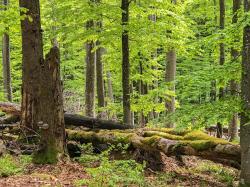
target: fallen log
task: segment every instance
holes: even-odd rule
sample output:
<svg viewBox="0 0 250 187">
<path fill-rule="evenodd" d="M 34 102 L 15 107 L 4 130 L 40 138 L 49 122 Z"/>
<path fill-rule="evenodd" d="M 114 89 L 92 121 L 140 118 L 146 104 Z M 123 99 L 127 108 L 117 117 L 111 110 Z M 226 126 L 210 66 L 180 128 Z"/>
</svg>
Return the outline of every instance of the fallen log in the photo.
<svg viewBox="0 0 250 187">
<path fill-rule="evenodd" d="M 115 145 L 120 143 L 124 144 L 128 144 L 135 148 L 141 149 L 147 151 L 159 151 L 163 153 L 168 156 L 189 155 L 202 157 L 202 158 L 225 164 L 229 164 L 234 167 L 239 168 L 240 166 L 240 146 L 229 142 L 225 140 L 209 136 L 202 132 L 197 131 L 188 133 L 183 136 L 178 137 L 183 137 L 176 140 L 172 137 L 172 139 L 167 139 L 166 134 L 150 135 L 149 134 L 145 135 L 145 132 L 132 132 L 130 131 L 126 133 L 116 130 L 117 131 L 105 130 L 100 130 L 99 132 L 89 131 L 83 131 L 67 130 L 67 136 L 69 140 L 78 141 L 82 143 L 103 143 Z"/>
<path fill-rule="evenodd" d="M 134 127 L 126 125 L 125 125 L 119 122 L 109 120 L 105 120 L 96 118 L 85 117 L 85 116 L 74 114 L 70 114 L 66 113 L 64 114 L 65 124 L 67 126 L 71 126 L 69 125 L 76 126 L 81 126 L 86 127 L 92 129 L 106 129 L 110 130 L 117 129 L 131 129 Z M 12 103 L 0 102 L 0 110 L 1 110 L 6 113 L 11 115 L 14 116 L 13 118 L 15 121 L 16 123 L 16 118 L 14 118 L 14 117 L 20 117 L 21 113 L 20 105 Z M 9 120 L 8 123 L 11 123 Z"/>
</svg>

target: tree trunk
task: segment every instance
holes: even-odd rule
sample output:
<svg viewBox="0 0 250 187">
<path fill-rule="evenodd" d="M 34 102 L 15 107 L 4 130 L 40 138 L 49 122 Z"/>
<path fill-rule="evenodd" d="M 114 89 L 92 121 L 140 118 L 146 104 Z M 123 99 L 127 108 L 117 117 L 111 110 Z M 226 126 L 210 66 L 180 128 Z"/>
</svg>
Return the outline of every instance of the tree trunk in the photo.
<svg viewBox="0 0 250 187">
<path fill-rule="evenodd" d="M 250 127 L 249 123 L 250 119 L 250 89 L 249 91 L 250 85 L 250 26 L 246 25 L 244 28 L 243 39 L 243 43 L 242 64 L 242 77 L 241 88 L 242 90 L 241 95 L 243 103 L 243 106 L 241 116 L 240 143 L 242 152 L 241 153 L 241 171 L 240 182 L 241 186 L 250 186 L 250 140 L 249 142 L 250 136 Z M 244 0 L 244 9 L 246 13 L 249 13 L 250 9 L 250 0 Z"/>
<path fill-rule="evenodd" d="M 234 113 L 231 122 L 229 125 L 229 140 L 232 141 L 238 137 L 238 114 L 236 113 Z M 233 0 L 233 14 L 232 23 L 235 24 L 237 23 L 238 19 L 238 14 L 237 16 L 238 11 L 240 8 L 241 4 L 241 0 Z M 236 81 L 235 80 L 231 80 L 230 84 L 231 94 L 233 96 L 237 96 L 238 94 L 238 85 Z M 237 59 L 239 55 L 239 51 L 233 47 L 231 50 L 232 61 L 237 61 Z M 237 37 L 235 40 L 239 40 Z"/>
<path fill-rule="evenodd" d="M 112 84 L 111 76 L 111 72 L 108 70 L 106 74 L 107 78 L 108 90 L 107 88 L 108 95 L 107 93 L 110 102 L 113 103 L 114 103 L 113 87 Z M 112 114 L 108 116 L 110 117 L 109 118 L 114 120 L 118 119 L 117 118 L 116 114 Z"/>
<path fill-rule="evenodd" d="M 95 116 L 95 74 L 95 53 L 93 50 L 95 46 L 95 45 L 93 41 L 87 41 L 86 46 L 86 78 L 85 101 L 85 112 L 86 116 L 93 117 Z M 91 20 L 87 22 L 86 28 L 88 29 L 92 29 L 94 25 L 94 24 L 93 20 Z"/>
<path fill-rule="evenodd" d="M 170 90 L 174 92 L 175 92 L 175 85 L 176 67 L 176 52 L 174 50 L 170 50 L 167 54 L 166 59 L 166 65 L 165 80 L 169 85 L 170 83 Z M 175 111 L 175 97 L 173 96 L 171 96 L 169 101 L 166 101 L 166 109 L 168 114 L 174 113 Z M 170 123 L 166 124 L 166 127 L 174 127 L 174 123 L 172 122 L 168 122 Z"/>
<path fill-rule="evenodd" d="M 98 107 L 102 110 L 98 112 L 98 118 L 106 118 L 106 113 L 107 112 L 103 111 L 103 107 L 105 107 L 105 97 L 104 88 L 103 71 L 102 56 L 103 52 L 103 48 L 99 47 L 96 52 L 96 70 L 97 88 Z M 96 42 L 97 48 L 100 44 L 100 42 L 98 41 Z"/>
<path fill-rule="evenodd" d="M 142 110 L 139 114 L 139 118 L 138 116 L 139 122 L 139 126 L 141 127 L 145 127 L 146 123 L 146 118 Z M 144 85 L 143 80 L 139 80 L 138 83 L 139 94 L 142 95 L 146 94 L 145 93 L 144 89 Z M 140 59 L 139 67 L 139 71 L 141 76 L 143 75 L 143 71 L 142 60 L 141 61 Z M 141 56 L 139 52 L 139 58 L 141 59 Z"/>
<path fill-rule="evenodd" d="M 129 18 L 129 0 L 123 0 L 121 1 L 122 17 L 122 24 L 123 28 L 122 35 L 122 78 L 123 98 L 123 120 L 126 125 L 131 125 L 131 120 L 130 93 L 130 71 L 129 52 L 129 35 L 128 30 L 126 27 L 128 26 Z"/>
<path fill-rule="evenodd" d="M 220 27 L 221 31 L 223 31 L 225 26 L 225 0 L 221 0 L 219 1 L 220 11 Z M 220 43 L 220 56 L 219 63 L 222 67 L 224 65 L 225 61 L 225 47 L 224 43 Z M 217 131 L 217 137 L 220 138 L 223 136 L 222 130 L 222 126 L 221 122 L 218 122 L 217 125 L 218 130 Z M 220 88 L 219 91 L 219 99 L 222 99 L 224 96 L 224 88 Z"/>
<path fill-rule="evenodd" d="M 4 33 L 3 35 L 2 42 L 3 40 L 2 53 L 2 58 L 3 74 L 4 90 L 5 98 L 10 102 L 12 102 L 12 95 L 11 78 L 10 61 L 10 42 L 8 33 Z M 3 5 L 7 6 L 8 4 L 8 0 L 3 0 Z M 5 29 L 8 30 L 8 28 Z M 6 8 L 5 9 L 6 11 Z"/>
<path fill-rule="evenodd" d="M 39 164 L 48 163 L 54 163 L 61 159 L 65 155 L 66 145 L 65 127 L 64 118 L 63 104 L 62 83 L 60 77 L 60 57 L 59 50 L 55 45 L 50 51 L 41 67 L 41 71 L 42 77 L 41 76 L 40 102 L 40 107 L 41 115 L 39 119 L 39 127 L 41 135 L 40 145 L 39 150 L 35 153 L 34 158 L 34 162 Z"/>
<path fill-rule="evenodd" d="M 22 111 L 21 119 L 21 123 L 24 128 L 25 126 L 25 131 L 32 134 L 38 131 L 38 126 L 37 124 L 39 120 L 40 114 L 39 103 L 40 97 L 39 99 L 40 85 L 40 64 L 42 64 L 44 60 L 43 57 L 43 53 L 42 32 L 40 18 L 40 7 L 39 0 L 34 0 L 30 1 L 24 0 L 19 0 L 20 7 L 27 8 L 26 16 L 27 15 L 32 18 L 32 23 L 27 17 L 23 20 L 21 20 L 22 40 L 22 55 L 23 53 L 22 62 L 23 62 L 22 69 L 22 94 L 21 113 Z M 22 11 L 21 14 L 24 14 Z"/>
<path fill-rule="evenodd" d="M 46 57 L 46 62 L 43 58 L 43 51 L 42 34 L 40 18 L 40 7 L 39 0 L 28 1 L 26 0 L 20 0 L 20 6 L 29 10 L 25 13 L 32 18 L 32 22 L 27 18 L 21 21 L 22 37 L 23 67 L 23 85 L 22 89 L 21 124 L 25 126 L 25 130 L 29 130 L 33 134 L 39 134 L 40 142 L 39 150 L 34 155 L 34 163 L 53 163 L 57 161 L 59 157 L 65 153 L 65 137 L 64 116 L 63 109 L 62 90 L 60 78 L 59 61 L 60 63 L 59 55 L 59 51 L 57 47 L 52 48 L 50 52 Z"/>
</svg>

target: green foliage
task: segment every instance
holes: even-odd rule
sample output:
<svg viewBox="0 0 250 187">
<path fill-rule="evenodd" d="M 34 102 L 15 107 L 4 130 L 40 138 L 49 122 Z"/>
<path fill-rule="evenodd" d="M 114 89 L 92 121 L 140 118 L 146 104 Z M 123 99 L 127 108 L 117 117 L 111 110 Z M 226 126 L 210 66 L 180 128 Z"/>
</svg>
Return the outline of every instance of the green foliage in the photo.
<svg viewBox="0 0 250 187">
<path fill-rule="evenodd" d="M 0 176 L 2 177 L 6 177 L 20 173 L 24 171 L 26 164 L 27 166 L 30 162 L 31 164 L 31 157 L 27 156 L 21 156 L 18 158 L 14 157 L 10 155 L 5 155 L 1 157 L 0 158 Z"/>
<path fill-rule="evenodd" d="M 226 183 L 227 186 L 233 186 L 233 182 L 235 181 L 237 177 L 237 173 L 231 169 L 229 168 L 221 167 L 221 165 L 216 164 L 206 161 L 208 162 L 205 162 L 195 168 L 195 172 L 202 173 L 206 173 L 210 174 L 218 180 L 224 183 Z"/>
<path fill-rule="evenodd" d="M 76 181 L 77 186 L 87 185 L 91 187 L 102 186 L 130 186 L 134 185 L 139 186 L 144 186 L 145 179 L 144 178 L 144 170 L 145 164 L 142 165 L 137 163 L 133 160 L 112 160 L 109 158 L 112 151 L 123 151 L 127 149 L 127 146 L 119 145 L 115 147 L 111 147 L 106 151 L 103 152 L 99 155 L 93 155 L 93 153 L 89 155 L 85 155 L 79 159 L 79 162 L 83 164 L 86 168 L 86 171 L 90 178 Z M 100 162 L 97 167 L 93 167 L 96 162 Z"/>
</svg>

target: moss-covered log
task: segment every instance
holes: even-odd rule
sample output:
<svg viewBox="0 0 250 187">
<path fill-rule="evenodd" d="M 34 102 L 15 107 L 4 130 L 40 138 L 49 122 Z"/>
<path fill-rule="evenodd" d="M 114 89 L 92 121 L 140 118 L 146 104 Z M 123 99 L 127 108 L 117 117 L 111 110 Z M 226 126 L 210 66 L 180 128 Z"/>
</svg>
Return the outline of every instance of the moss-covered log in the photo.
<svg viewBox="0 0 250 187">
<path fill-rule="evenodd" d="M 203 158 L 219 162 L 228 163 L 232 163 L 234 167 L 239 167 L 240 163 L 240 146 L 229 142 L 225 140 L 212 137 L 200 131 L 186 132 L 181 135 L 175 135 L 178 133 L 172 129 L 170 129 L 167 132 L 165 128 L 165 132 L 153 131 L 143 131 L 132 132 L 130 131 L 126 133 L 119 131 L 114 131 L 102 130 L 97 132 L 91 131 L 83 131 L 67 130 L 68 138 L 70 140 L 79 141 L 82 143 L 90 143 L 92 142 L 97 143 L 102 143 L 119 144 L 117 143 L 129 144 L 136 148 L 151 151 L 159 151 L 169 156 L 174 155 L 188 155 L 199 156 Z"/>
</svg>

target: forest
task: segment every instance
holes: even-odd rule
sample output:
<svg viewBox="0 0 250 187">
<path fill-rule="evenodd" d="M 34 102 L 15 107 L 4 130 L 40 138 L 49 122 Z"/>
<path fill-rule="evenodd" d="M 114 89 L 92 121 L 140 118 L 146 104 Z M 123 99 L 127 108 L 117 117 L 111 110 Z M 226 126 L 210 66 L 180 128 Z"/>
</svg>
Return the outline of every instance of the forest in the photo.
<svg viewBox="0 0 250 187">
<path fill-rule="evenodd" d="M 0 154 L 0 186 L 15 187 L 59 186 L 120 187 L 160 187 L 173 186 L 250 187 L 250 0 L 63 0 L 0 0 Z"/>
</svg>

